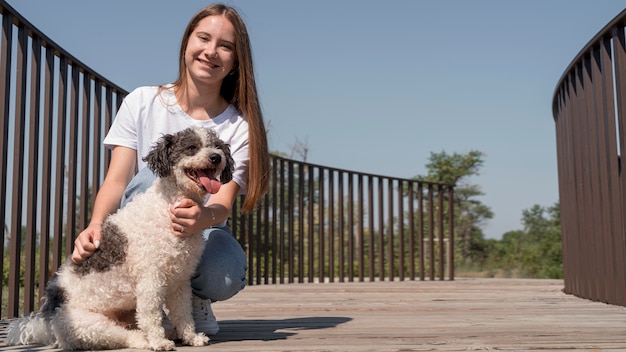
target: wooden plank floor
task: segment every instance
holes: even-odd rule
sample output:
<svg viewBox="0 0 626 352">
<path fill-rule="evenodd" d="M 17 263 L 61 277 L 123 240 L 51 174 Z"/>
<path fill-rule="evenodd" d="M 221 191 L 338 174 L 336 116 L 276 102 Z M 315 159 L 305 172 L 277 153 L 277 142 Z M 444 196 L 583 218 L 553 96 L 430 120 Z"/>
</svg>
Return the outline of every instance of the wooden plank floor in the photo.
<svg viewBox="0 0 626 352">
<path fill-rule="evenodd" d="M 559 280 L 479 279 L 458 279 L 454 281 L 392 282 L 272 285 L 250 286 L 231 300 L 214 304 L 213 308 L 221 327 L 221 332 L 212 338 L 211 345 L 203 348 L 177 347 L 178 351 L 364 351 L 559 351 L 626 351 L 626 308 L 586 300 L 562 293 L 563 282 Z M 10 351 L 53 351 L 44 347 L 9 347 L 5 345 L 6 320 L 0 328 L 0 349 Z"/>
</svg>

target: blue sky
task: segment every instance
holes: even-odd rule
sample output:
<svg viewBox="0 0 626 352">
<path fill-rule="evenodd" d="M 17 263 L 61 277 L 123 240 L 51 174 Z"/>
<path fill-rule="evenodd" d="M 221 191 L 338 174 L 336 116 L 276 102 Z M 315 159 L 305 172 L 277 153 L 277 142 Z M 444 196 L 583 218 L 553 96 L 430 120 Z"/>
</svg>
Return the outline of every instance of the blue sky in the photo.
<svg viewBox="0 0 626 352">
<path fill-rule="evenodd" d="M 626 7 L 626 1 L 590 0 L 472 0 L 337 1 L 238 0 L 225 2 L 239 9 L 251 35 L 259 92 L 269 130 L 270 149 L 287 153 L 298 140 L 309 145 L 308 162 L 370 173 L 409 178 L 424 173 L 430 152 L 466 153 L 473 149 L 486 153 L 484 168 L 471 182 L 481 185 L 485 195 L 480 200 L 496 214 L 483 228 L 487 238 L 499 238 L 507 231 L 521 229 L 521 211 L 536 205 L 549 206 L 558 201 L 555 130 L 551 112 L 552 95 L 558 80 L 575 55 L 601 28 Z M 122 0 L 92 1 L 78 0 L 7 0 L 19 13 L 81 61 L 128 91 L 140 86 L 168 83 L 176 78 L 179 43 L 188 19 L 209 1 Z"/>
</svg>

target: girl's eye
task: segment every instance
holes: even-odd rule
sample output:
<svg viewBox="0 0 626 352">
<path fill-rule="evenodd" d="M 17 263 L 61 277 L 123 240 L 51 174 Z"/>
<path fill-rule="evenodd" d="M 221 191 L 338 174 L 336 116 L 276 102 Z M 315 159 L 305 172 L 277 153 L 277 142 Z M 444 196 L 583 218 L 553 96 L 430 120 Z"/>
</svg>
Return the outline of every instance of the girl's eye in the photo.
<svg viewBox="0 0 626 352">
<path fill-rule="evenodd" d="M 228 44 L 224 43 L 226 44 L 221 44 L 221 47 L 227 50 L 231 51 L 233 50 L 233 46 L 230 44 Z"/>
</svg>

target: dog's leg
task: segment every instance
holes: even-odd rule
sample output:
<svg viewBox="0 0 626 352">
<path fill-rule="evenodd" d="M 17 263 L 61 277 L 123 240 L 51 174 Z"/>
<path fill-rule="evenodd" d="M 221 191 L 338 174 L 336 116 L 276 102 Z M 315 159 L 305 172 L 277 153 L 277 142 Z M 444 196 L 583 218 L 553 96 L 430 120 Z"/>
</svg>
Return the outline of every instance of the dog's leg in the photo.
<svg viewBox="0 0 626 352">
<path fill-rule="evenodd" d="M 143 273 L 142 277 L 139 281 L 136 289 L 137 299 L 137 309 L 136 318 L 139 329 L 143 331 L 146 335 L 150 349 L 157 351 L 166 350 L 173 350 L 176 344 L 165 337 L 165 331 L 162 325 L 162 309 L 165 302 L 165 294 L 166 286 L 157 271 L 162 270 L 160 267 L 151 268 L 153 272 Z"/>
<path fill-rule="evenodd" d="M 148 349 L 149 345 L 144 335 L 140 331 L 134 330 L 128 330 L 120 326 L 114 321 L 102 314 L 78 308 L 63 306 L 57 310 L 57 314 L 51 318 L 52 328 L 57 339 L 58 348 L 73 350 L 77 349 L 88 350 L 113 349 L 125 348 L 144 349 Z"/>
<path fill-rule="evenodd" d="M 197 347 L 208 345 L 210 339 L 202 333 L 195 333 L 195 324 L 192 315 L 192 303 L 191 305 L 192 293 L 188 279 L 184 282 L 178 282 L 171 284 L 167 292 L 166 301 L 169 312 L 169 317 L 178 334 L 182 339 L 184 344 Z"/>
</svg>

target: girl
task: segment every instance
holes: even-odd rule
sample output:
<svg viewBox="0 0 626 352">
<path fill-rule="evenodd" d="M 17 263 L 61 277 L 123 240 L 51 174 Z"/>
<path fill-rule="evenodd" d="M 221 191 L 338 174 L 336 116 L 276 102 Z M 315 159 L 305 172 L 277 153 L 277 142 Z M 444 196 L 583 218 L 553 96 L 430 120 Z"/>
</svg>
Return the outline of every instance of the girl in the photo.
<svg viewBox="0 0 626 352">
<path fill-rule="evenodd" d="M 173 133 L 194 125 L 213 128 L 222 140 L 230 145 L 235 165 L 233 180 L 223 186 L 202 205 L 186 198 L 170 206 L 172 236 L 183 236 L 205 230 L 206 247 L 196 275 L 192 280 L 194 316 L 197 331 L 213 336 L 219 329 L 210 307 L 210 302 L 228 299 L 245 287 L 246 255 L 226 226 L 236 196 L 241 193 L 247 194 L 241 210 L 250 211 L 267 190 L 269 173 L 269 156 L 265 129 L 255 84 L 250 43 L 246 26 L 235 9 L 221 4 L 215 4 L 202 9 L 190 20 L 184 33 L 180 49 L 178 78 L 174 83 L 157 87 L 140 87 L 129 94 L 124 100 L 104 141 L 106 147 L 112 149 L 111 161 L 103 183 L 96 197 L 90 225 L 76 237 L 72 260 L 77 263 L 83 261 L 97 250 L 99 245 L 101 224 L 108 215 L 114 212 L 134 195 L 147 189 L 155 177 L 142 161 L 154 143 L 164 134 Z"/>
</svg>

